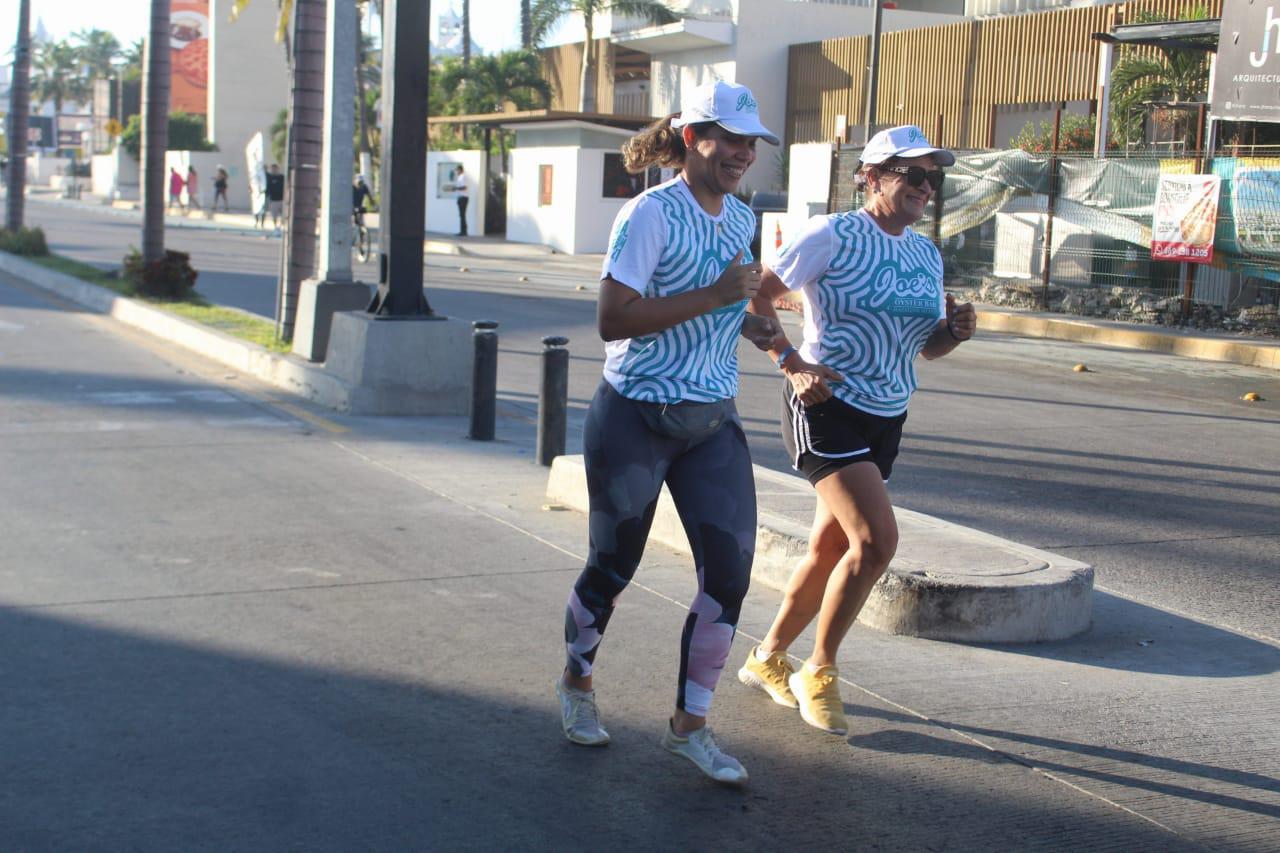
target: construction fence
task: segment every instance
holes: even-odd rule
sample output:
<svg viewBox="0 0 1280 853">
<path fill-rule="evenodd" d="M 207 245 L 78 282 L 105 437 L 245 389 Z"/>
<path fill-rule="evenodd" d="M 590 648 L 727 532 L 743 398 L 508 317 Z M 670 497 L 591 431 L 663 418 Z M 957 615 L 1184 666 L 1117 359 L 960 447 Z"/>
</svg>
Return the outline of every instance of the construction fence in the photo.
<svg viewBox="0 0 1280 853">
<path fill-rule="evenodd" d="M 959 153 L 941 193 L 941 218 L 934 204 L 914 230 L 936 240 L 943 254 L 947 289 L 982 302 L 1130 321 L 1280 335 L 1280 157 L 1189 157 L 1121 156 L 1099 159 L 1082 153 L 1035 154 L 1014 150 Z M 1211 264 L 1152 260 L 1153 216 L 1161 175 L 1213 174 L 1221 178 Z M 861 147 L 841 147 L 836 154 L 830 210 L 841 211 L 863 205 L 863 198 L 853 183 Z"/>
</svg>

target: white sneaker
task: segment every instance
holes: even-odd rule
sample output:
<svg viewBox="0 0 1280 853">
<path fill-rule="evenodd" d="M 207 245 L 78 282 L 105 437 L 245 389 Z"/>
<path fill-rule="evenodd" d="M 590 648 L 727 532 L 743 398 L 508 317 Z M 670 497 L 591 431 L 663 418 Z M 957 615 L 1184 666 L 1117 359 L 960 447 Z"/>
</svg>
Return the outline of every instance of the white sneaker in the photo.
<svg viewBox="0 0 1280 853">
<path fill-rule="evenodd" d="M 556 694 L 559 699 L 562 715 L 562 727 L 565 735 L 571 742 L 587 746 L 604 746 L 610 742 L 610 734 L 601 726 L 593 691 L 580 691 L 567 688 L 559 677 L 556 681 Z"/>
<path fill-rule="evenodd" d="M 662 747 L 668 751 L 687 758 L 712 779 L 723 784 L 739 786 L 746 784 L 749 774 L 737 760 L 721 751 L 714 738 L 710 726 L 704 726 L 683 737 L 676 735 L 670 722 L 661 742 Z"/>
</svg>

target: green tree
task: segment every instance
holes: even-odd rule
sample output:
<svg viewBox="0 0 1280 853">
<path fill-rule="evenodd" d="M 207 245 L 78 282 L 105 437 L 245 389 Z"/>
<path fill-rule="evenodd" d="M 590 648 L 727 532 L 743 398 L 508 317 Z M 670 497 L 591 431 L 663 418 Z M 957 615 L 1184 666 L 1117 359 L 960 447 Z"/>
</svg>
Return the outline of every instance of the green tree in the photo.
<svg viewBox="0 0 1280 853">
<path fill-rule="evenodd" d="M 1090 116 L 1063 112 L 1060 122 L 1058 152 L 1089 152 L 1093 150 L 1096 123 L 1094 118 Z M 1028 122 L 1011 141 L 1011 147 L 1020 148 L 1029 153 L 1036 154 L 1050 153 L 1053 149 L 1053 122 L 1049 120 L 1042 120 L 1037 127 L 1036 122 Z"/>
<path fill-rule="evenodd" d="M 1208 95 L 1209 53 L 1201 50 L 1157 46 L 1154 54 L 1125 47 L 1111 74 L 1111 125 L 1113 134 L 1120 144 L 1127 145 L 1141 141 L 1143 116 L 1141 105 L 1155 101 L 1205 101 Z M 1168 20 L 1150 12 L 1136 17 L 1133 23 L 1155 23 Z M 1206 10 L 1197 7 L 1179 20 L 1199 20 L 1207 17 Z"/>
<path fill-rule="evenodd" d="M 607 11 L 615 15 L 638 18 L 654 25 L 673 23 L 680 17 L 661 0 L 535 0 L 531 13 L 534 44 L 540 44 L 559 21 L 572 14 L 580 14 L 584 20 L 585 33 L 580 81 L 579 102 L 581 112 L 595 112 L 597 108 L 595 92 L 598 63 L 594 34 L 594 17 Z"/>
<path fill-rule="evenodd" d="M 446 59 L 433 77 L 437 82 L 433 89 L 437 95 L 436 105 L 445 114 L 477 114 L 503 112 L 510 103 L 517 111 L 547 108 L 552 92 L 544 76 L 540 58 L 532 51 L 516 50 L 489 56 L 479 56 L 472 59 L 469 67 L 465 67 L 456 59 Z M 498 130 L 497 135 L 502 165 L 505 169 L 509 132 Z M 466 140 L 459 138 L 457 142 L 461 144 Z M 451 93 L 446 99 L 444 93 Z"/>
<path fill-rule="evenodd" d="M 96 79 L 110 78 L 116 69 L 116 63 L 122 53 L 120 44 L 117 38 L 109 32 L 97 29 L 81 30 L 73 33 L 72 38 L 75 42 L 75 52 L 90 82 Z"/>
<path fill-rule="evenodd" d="M 205 117 L 181 112 L 172 112 L 168 117 L 167 150 L 181 150 L 206 151 L 217 150 L 217 147 L 208 141 Z M 132 156 L 136 159 L 140 157 L 142 130 L 141 116 L 134 114 L 130 119 L 120 136 L 120 145 Z"/>
<path fill-rule="evenodd" d="M 56 113 L 61 113 L 64 104 L 68 102 L 82 103 L 88 98 L 89 88 L 81 69 L 81 63 L 76 49 L 66 40 L 41 45 L 37 47 L 31 77 L 31 88 L 39 104 L 53 102 Z"/>
</svg>

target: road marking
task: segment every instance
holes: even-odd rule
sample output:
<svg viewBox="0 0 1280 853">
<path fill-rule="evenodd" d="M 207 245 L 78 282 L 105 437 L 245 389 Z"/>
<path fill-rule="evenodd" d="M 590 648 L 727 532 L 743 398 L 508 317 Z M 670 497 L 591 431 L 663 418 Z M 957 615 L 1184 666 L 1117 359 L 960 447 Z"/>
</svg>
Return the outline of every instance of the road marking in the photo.
<svg viewBox="0 0 1280 853">
<path fill-rule="evenodd" d="M 261 401 L 313 426 L 331 433 L 340 434 L 350 432 L 349 428 L 321 416 L 312 413 L 300 406 L 273 397 L 263 396 Z"/>
</svg>

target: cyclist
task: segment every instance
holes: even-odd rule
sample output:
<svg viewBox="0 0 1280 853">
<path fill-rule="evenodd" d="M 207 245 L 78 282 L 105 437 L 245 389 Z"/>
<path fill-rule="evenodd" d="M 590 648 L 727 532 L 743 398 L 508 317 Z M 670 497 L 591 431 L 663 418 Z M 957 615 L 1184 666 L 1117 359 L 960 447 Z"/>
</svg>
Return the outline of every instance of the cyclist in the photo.
<svg viewBox="0 0 1280 853">
<path fill-rule="evenodd" d="M 357 174 L 353 183 L 353 222 L 357 228 L 364 226 L 365 199 L 372 201 L 372 194 L 367 184 L 364 174 Z"/>
</svg>

